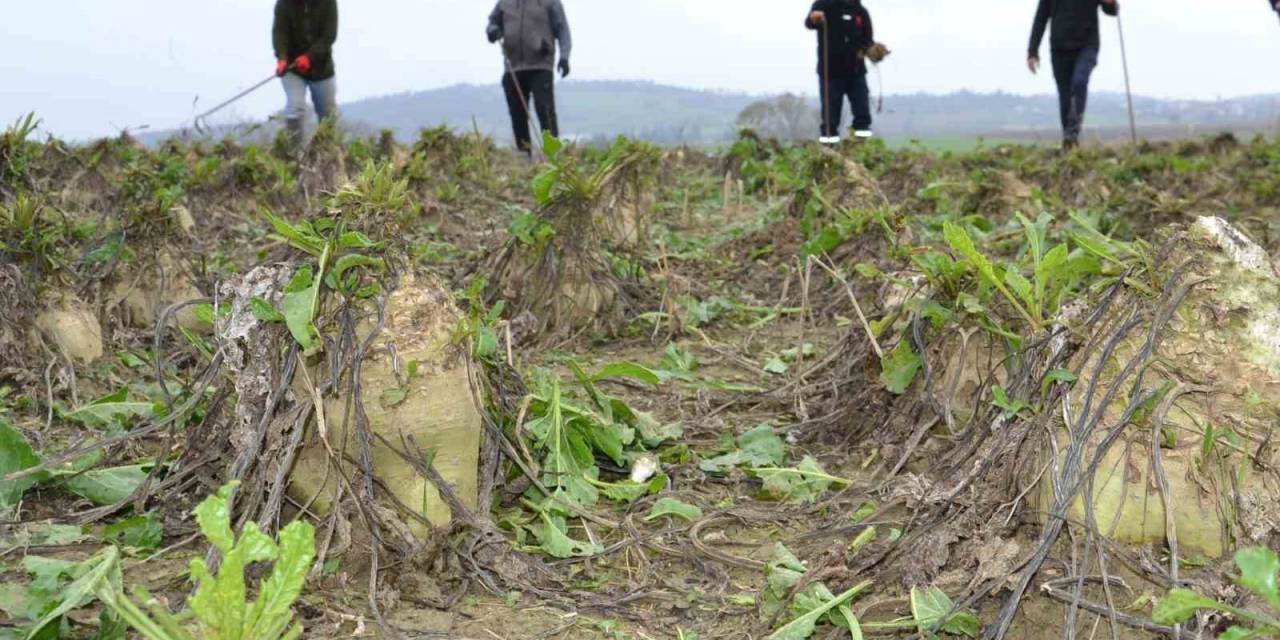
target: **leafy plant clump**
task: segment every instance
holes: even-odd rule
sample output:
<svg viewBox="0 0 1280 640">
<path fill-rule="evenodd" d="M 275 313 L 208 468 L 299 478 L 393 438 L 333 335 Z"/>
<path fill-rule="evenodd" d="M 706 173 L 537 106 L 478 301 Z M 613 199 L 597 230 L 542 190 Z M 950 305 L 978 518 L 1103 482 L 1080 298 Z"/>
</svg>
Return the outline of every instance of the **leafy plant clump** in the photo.
<svg viewBox="0 0 1280 640">
<path fill-rule="evenodd" d="M 1241 624 L 1233 625 L 1217 637 L 1221 640 L 1244 640 L 1280 637 L 1280 557 L 1272 550 L 1260 546 L 1238 550 L 1233 559 L 1240 573 L 1234 581 L 1264 604 L 1267 612 L 1258 612 L 1201 595 L 1190 589 L 1178 588 L 1171 590 L 1166 597 L 1160 600 L 1154 610 L 1153 617 L 1157 623 L 1168 625 L 1186 624 L 1199 612 L 1220 613 Z"/>
<path fill-rule="evenodd" d="M 191 574 L 197 585 L 196 592 L 187 600 L 188 610 L 176 615 L 170 614 L 164 604 L 142 587 L 135 587 L 130 598 L 118 585 L 103 585 L 97 595 L 146 640 L 293 640 L 302 636 L 303 628 L 294 618 L 292 607 L 300 595 L 315 556 L 314 529 L 308 522 L 295 521 L 281 530 L 275 542 L 250 521 L 238 538 L 231 529 L 229 500 L 237 484 L 231 483 L 201 503 L 194 512 L 202 534 L 221 554 L 222 562 L 215 576 L 202 559 L 191 560 Z M 245 572 L 252 564 L 273 562 L 271 573 L 258 584 L 258 598 L 250 601 Z"/>
<path fill-rule="evenodd" d="M 303 628 L 294 618 L 292 607 L 299 597 L 315 556 L 314 527 L 298 520 L 285 527 L 275 541 L 251 522 L 237 538 L 230 527 L 229 498 L 237 485 L 232 482 L 204 500 L 194 511 L 202 534 L 220 552 L 221 564 L 215 576 L 203 559 L 192 559 L 189 570 L 197 586 L 184 611 L 173 615 L 164 601 L 137 584 L 127 594 L 122 575 L 122 549 L 111 543 L 86 561 L 76 562 L 30 555 L 23 560 L 24 567 L 35 578 L 25 591 L 13 585 L 0 585 L 0 608 L 16 618 L 32 620 L 20 637 L 24 640 L 47 640 L 62 637 L 68 614 L 99 601 L 103 604 L 97 639 L 124 639 L 126 626 L 148 640 L 293 640 L 302 636 Z M 252 565 L 271 563 L 271 572 L 257 585 L 258 598 L 250 600 L 246 572 Z M 138 541 L 138 523 L 126 522 L 115 528 L 125 543 Z"/>
</svg>

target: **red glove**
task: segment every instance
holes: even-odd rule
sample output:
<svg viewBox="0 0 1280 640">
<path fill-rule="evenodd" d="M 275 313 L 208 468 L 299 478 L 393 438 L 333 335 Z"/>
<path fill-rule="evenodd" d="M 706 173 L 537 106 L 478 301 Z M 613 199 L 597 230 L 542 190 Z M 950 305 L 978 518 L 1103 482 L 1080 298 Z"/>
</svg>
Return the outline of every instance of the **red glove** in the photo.
<svg viewBox="0 0 1280 640">
<path fill-rule="evenodd" d="M 311 71 L 312 65 L 311 61 L 308 55 L 305 54 L 298 57 L 294 62 L 294 68 L 301 74 L 307 74 Z"/>
<path fill-rule="evenodd" d="M 284 76 L 288 68 L 287 62 L 282 59 L 278 61 L 276 67 L 276 75 L 280 77 Z"/>
</svg>

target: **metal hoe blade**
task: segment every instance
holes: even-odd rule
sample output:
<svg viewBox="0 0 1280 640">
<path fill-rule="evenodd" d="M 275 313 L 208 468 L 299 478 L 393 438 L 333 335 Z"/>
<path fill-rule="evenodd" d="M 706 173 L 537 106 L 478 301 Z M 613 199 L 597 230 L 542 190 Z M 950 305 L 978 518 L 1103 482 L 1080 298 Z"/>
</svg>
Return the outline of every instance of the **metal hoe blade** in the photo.
<svg viewBox="0 0 1280 640">
<path fill-rule="evenodd" d="M 205 136 L 209 131 L 209 127 L 207 123 L 207 118 L 249 95 L 277 78 L 277 75 L 273 74 L 272 75 L 207 111 L 195 117 L 193 124 L 197 132 Z"/>
</svg>

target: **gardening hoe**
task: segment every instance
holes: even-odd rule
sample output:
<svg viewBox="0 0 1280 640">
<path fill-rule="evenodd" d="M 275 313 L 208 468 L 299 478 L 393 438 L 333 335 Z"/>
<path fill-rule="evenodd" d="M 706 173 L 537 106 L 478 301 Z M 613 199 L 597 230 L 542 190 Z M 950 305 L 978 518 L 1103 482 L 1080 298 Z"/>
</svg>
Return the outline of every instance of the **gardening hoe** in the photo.
<svg viewBox="0 0 1280 640">
<path fill-rule="evenodd" d="M 834 127 L 830 127 L 830 72 L 829 65 L 830 51 L 828 29 L 828 25 L 824 11 L 822 26 L 823 48 L 823 69 L 822 86 L 823 100 L 822 123 L 821 129 L 823 133 L 823 142 L 832 137 L 833 132 L 838 137 L 840 123 L 836 122 Z"/>
<path fill-rule="evenodd" d="M 542 136 L 544 135 L 540 120 L 535 124 L 535 119 L 531 113 L 528 99 L 520 83 L 504 47 L 503 55 L 506 71 L 519 98 L 530 132 L 532 158 L 538 161 L 546 157 L 542 149 Z M 536 125 L 538 135 L 531 135 Z"/>
<path fill-rule="evenodd" d="M 1121 16 L 1117 14 L 1116 19 L 1118 30 L 1124 73 L 1128 111 L 1132 144 L 1137 145 L 1138 139 L 1132 93 L 1131 89 L 1129 68 L 1127 60 L 1127 53 Z"/>
<path fill-rule="evenodd" d="M 194 127 L 199 134 L 204 135 L 208 133 L 209 129 L 206 119 L 225 108 L 249 95 L 279 77 L 277 74 L 272 75 L 213 108 L 197 116 L 194 120 Z M 292 70 L 292 65 L 288 68 Z"/>
</svg>

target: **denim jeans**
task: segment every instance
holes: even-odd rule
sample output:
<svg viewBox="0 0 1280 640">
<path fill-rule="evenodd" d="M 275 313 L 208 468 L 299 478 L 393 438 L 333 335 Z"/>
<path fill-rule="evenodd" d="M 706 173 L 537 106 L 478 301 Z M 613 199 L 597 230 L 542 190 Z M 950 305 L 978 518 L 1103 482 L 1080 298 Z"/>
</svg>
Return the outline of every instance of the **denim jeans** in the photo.
<svg viewBox="0 0 1280 640">
<path fill-rule="evenodd" d="M 306 94 L 309 89 L 317 115 L 320 120 L 336 115 L 336 77 L 321 81 L 310 81 L 294 73 L 287 73 L 281 79 L 286 98 L 285 116 L 286 120 L 301 121 L 306 115 Z"/>
<path fill-rule="evenodd" d="M 1077 142 L 1081 133 L 1088 96 L 1088 89 L 1091 75 L 1097 64 L 1099 51 L 1097 47 L 1088 47 L 1069 51 L 1056 49 L 1052 51 L 1052 64 L 1059 95 L 1060 107 L 1060 116 L 1065 140 Z"/>
</svg>

